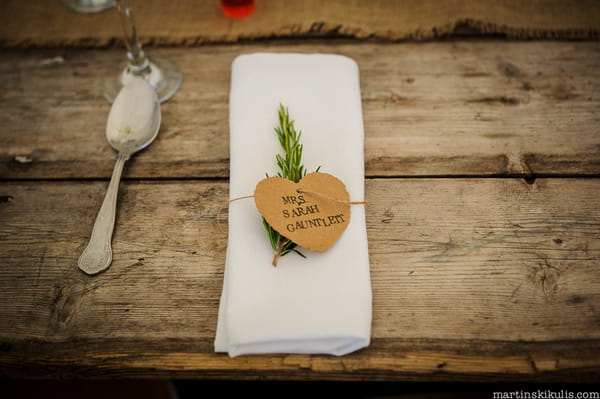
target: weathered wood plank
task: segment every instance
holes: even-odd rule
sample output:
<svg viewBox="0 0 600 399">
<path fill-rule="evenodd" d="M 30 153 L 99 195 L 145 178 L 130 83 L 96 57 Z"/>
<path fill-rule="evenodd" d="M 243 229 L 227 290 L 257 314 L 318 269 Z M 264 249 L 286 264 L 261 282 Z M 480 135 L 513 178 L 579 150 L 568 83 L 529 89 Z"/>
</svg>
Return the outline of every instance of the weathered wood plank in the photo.
<svg viewBox="0 0 600 399">
<path fill-rule="evenodd" d="M 342 358 L 323 356 L 251 356 L 232 359 L 212 353 L 227 237 L 215 224 L 216 211 L 227 197 L 227 182 L 210 181 L 125 182 L 122 187 L 113 246 L 114 260 L 110 270 L 92 278 L 77 271 L 76 259 L 85 246 L 106 186 L 103 182 L 10 182 L 0 185 L 0 319 L 0 369 L 3 375 L 103 376 L 116 375 L 192 376 L 213 378 L 406 379 L 473 380 L 522 379 L 533 380 L 595 380 L 600 376 L 600 276 L 597 266 L 600 253 L 600 179 L 538 179 L 531 185 L 520 179 L 368 179 L 367 184 L 367 219 L 373 288 L 373 344 L 369 348 Z"/>
<path fill-rule="evenodd" d="M 258 51 L 291 52 L 335 52 L 353 57 L 360 65 L 366 136 L 366 174 L 370 176 L 541 174 L 600 174 L 600 120 L 597 112 L 600 102 L 600 44 L 580 42 L 530 42 L 464 41 L 414 44 L 350 44 L 341 42 L 296 45 L 272 43 L 180 49 L 148 49 L 170 57 L 178 63 L 186 77 L 182 88 L 173 99 L 163 105 L 163 126 L 156 142 L 126 167 L 125 176 L 138 178 L 155 177 L 226 177 L 228 173 L 228 100 L 230 65 L 236 55 Z M 105 141 L 104 132 L 109 106 L 100 96 L 100 87 L 112 67 L 123 55 L 123 51 L 81 50 L 2 50 L 0 60 L 0 107 L 4 110 L 0 115 L 0 177 L 21 179 L 36 178 L 108 178 L 112 171 L 114 154 Z"/>
<path fill-rule="evenodd" d="M 209 342 L 194 340 L 165 340 L 161 342 L 141 340 L 120 340 L 121 349 L 107 352 L 106 347 L 115 346 L 106 341 L 79 340 L 73 343 L 24 341 L 4 344 L 3 353 L 0 357 L 0 375 L 13 377 L 34 376 L 72 378 L 107 377 L 134 377 L 228 379 L 383 381 L 464 381 L 487 382 L 491 381 L 564 382 L 590 382 L 598 380 L 598 340 L 547 342 L 456 341 L 436 339 L 418 340 L 405 339 L 392 341 L 374 337 L 369 349 L 342 357 L 307 355 L 255 355 L 232 359 L 224 355 L 216 355 L 208 352 Z"/>
<path fill-rule="evenodd" d="M 393 40 L 406 39 L 426 40 L 464 32 L 471 34 L 496 34 L 516 38 L 590 39 L 598 38 L 600 30 L 600 8 L 594 0 L 568 2 L 545 0 L 524 3 L 518 0 L 445 0 L 441 2 L 434 0 L 329 0 L 325 2 L 318 0 L 256 0 L 256 11 L 249 18 L 233 19 L 224 17 L 217 1 L 170 0 L 166 5 L 163 0 L 129 0 L 136 12 L 139 29 L 143 41 L 174 45 L 187 45 L 280 37 L 344 37 Z M 74 46 L 106 45 L 123 38 L 115 11 L 89 15 L 83 15 L 72 12 L 56 1 L 38 0 L 3 0 L 0 4 L 0 44 L 14 46 L 43 45 Z"/>
</svg>

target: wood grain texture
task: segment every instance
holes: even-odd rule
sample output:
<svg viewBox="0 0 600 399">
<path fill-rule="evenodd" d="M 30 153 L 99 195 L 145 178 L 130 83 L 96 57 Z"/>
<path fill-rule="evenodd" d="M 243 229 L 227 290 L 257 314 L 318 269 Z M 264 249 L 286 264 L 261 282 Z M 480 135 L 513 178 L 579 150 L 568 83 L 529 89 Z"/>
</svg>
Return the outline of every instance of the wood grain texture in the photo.
<svg viewBox="0 0 600 399">
<path fill-rule="evenodd" d="M 293 44 L 278 42 L 183 49 L 147 49 L 171 58 L 180 66 L 185 77 L 181 90 L 163 106 L 163 125 L 155 144 L 128 163 L 125 178 L 163 178 L 226 177 L 228 173 L 228 99 L 231 62 L 237 55 L 261 51 L 280 52 L 323 52 L 344 54 L 356 60 L 360 68 L 366 139 L 366 176 L 380 176 L 554 174 L 597 175 L 600 171 L 600 121 L 597 110 L 600 104 L 600 44 L 591 42 L 512 42 L 483 40 L 435 43 L 361 44 L 335 41 Z M 114 153 L 106 143 L 104 133 L 109 106 L 101 97 L 101 84 L 125 54 L 116 50 L 0 50 L 0 108 L 0 141 L 0 179 L 109 178 L 114 164 Z"/>
<path fill-rule="evenodd" d="M 421 380 L 460 380 L 597 381 L 600 374 L 600 276 L 597 264 L 600 253 L 600 182 L 596 179 L 538 179 L 530 185 L 521 179 L 371 179 L 367 180 L 367 222 L 373 290 L 373 341 L 370 347 L 345 357 L 296 355 L 244 356 L 234 359 L 212 353 L 227 236 L 216 224 L 216 212 L 229 193 L 226 181 L 126 181 L 122 186 L 113 245 L 114 259 L 110 270 L 94 278 L 77 270 L 76 261 L 87 240 L 107 183 L 101 182 L 4 182 L 0 187 L 0 340 L 0 375 L 5 376 L 142 376 L 219 378 Z"/>
<path fill-rule="evenodd" d="M 129 0 L 135 10 L 142 40 L 148 43 L 179 45 L 232 42 L 242 40 L 281 37 L 348 37 L 360 39 L 395 40 L 405 39 L 426 40 L 464 32 L 471 34 L 496 34 L 514 38 L 598 39 L 600 31 L 600 5 L 592 0 L 572 2 L 557 0 L 539 0 L 535 2 L 524 2 L 517 0 L 487 0 L 483 1 L 465 0 L 329 0 L 325 2 L 317 0 L 256 0 L 256 11 L 249 17 L 241 19 L 226 18 L 220 10 L 218 1 L 176 0 Z M 36 0 L 3 0 L 0 4 L 0 44 L 7 46 L 64 46 L 102 46 L 123 39 L 115 10 L 91 15 L 80 15 L 67 9 L 58 1 Z"/>
</svg>

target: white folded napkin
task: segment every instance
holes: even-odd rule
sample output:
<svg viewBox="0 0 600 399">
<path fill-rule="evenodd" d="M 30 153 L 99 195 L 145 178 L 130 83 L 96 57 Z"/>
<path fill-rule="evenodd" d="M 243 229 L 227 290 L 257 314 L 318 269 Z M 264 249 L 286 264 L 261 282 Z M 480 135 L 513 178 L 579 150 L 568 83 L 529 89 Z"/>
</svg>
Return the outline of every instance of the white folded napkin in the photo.
<svg viewBox="0 0 600 399">
<path fill-rule="evenodd" d="M 228 352 L 230 356 L 258 353 L 319 353 L 343 355 L 366 346 L 370 343 L 371 311 L 371 291 L 364 205 L 352 205 L 350 223 L 338 241 L 327 251 L 319 253 L 298 247 L 307 260 L 292 252 L 279 259 L 278 267 L 271 266 L 273 252 L 253 199 L 245 199 L 229 204 L 229 232 L 223 291 L 220 305 L 215 347 L 216 352 Z M 252 195 L 257 184 L 266 174 L 276 176 L 275 154 L 282 153 L 274 128 L 278 125 L 278 108 L 280 103 L 287 107 L 297 130 L 302 130 L 301 142 L 304 146 L 303 163 L 310 173 L 321 165 L 321 171 L 332 174 L 344 182 L 352 201 L 364 200 L 364 166 L 363 147 L 364 137 L 358 67 L 354 61 L 344 56 L 321 54 L 259 54 L 238 56 L 232 65 L 230 104 L 230 198 Z"/>
</svg>

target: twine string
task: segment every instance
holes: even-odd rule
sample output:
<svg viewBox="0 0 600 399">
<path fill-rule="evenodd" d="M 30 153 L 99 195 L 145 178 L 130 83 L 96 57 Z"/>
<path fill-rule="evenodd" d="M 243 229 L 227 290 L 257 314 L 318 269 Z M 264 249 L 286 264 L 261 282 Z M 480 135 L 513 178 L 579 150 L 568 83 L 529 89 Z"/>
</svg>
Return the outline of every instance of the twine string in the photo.
<svg viewBox="0 0 600 399">
<path fill-rule="evenodd" d="M 297 191 L 299 193 L 305 193 L 314 194 L 321 197 L 325 198 L 331 201 L 342 203 L 346 204 L 353 205 L 367 204 L 367 201 L 363 200 L 364 201 L 350 201 L 342 200 L 335 198 L 329 196 L 323 193 L 315 191 L 298 188 Z"/>
<path fill-rule="evenodd" d="M 299 193 L 306 193 L 318 195 L 331 201 L 352 205 L 356 205 L 367 204 L 367 201 L 349 201 L 337 199 L 320 192 L 300 188 L 296 190 Z M 254 195 L 248 195 L 231 199 L 220 205 L 217 211 L 216 218 L 216 224 L 221 233 L 225 232 L 222 227 L 219 218 L 225 206 L 229 205 L 231 203 L 244 199 L 254 198 Z"/>
<path fill-rule="evenodd" d="M 229 205 L 231 203 L 239 200 L 252 198 L 255 196 L 253 195 L 249 195 L 247 196 L 243 196 L 231 199 L 224 203 L 220 205 L 217 211 L 216 218 L 215 217 L 216 224 L 221 233 L 225 233 L 225 232 L 221 225 L 219 218 L 225 206 Z"/>
</svg>

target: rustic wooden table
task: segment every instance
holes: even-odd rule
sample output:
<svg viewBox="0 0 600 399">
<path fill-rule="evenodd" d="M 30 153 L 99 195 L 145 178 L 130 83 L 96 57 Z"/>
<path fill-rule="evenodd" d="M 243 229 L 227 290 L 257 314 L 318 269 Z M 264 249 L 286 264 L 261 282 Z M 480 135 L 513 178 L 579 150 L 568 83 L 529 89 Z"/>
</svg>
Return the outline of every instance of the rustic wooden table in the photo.
<svg viewBox="0 0 600 399">
<path fill-rule="evenodd" d="M 103 377 L 107 376 L 333 380 L 598 381 L 600 373 L 600 73 L 600 42 L 549 41 L 517 41 L 481 38 L 435 42 L 384 42 L 341 39 L 279 40 L 193 47 L 147 48 L 147 52 L 165 55 L 177 62 L 186 78 L 179 92 L 163 106 L 163 124 L 156 142 L 128 163 L 120 191 L 111 269 L 95 277 L 86 276 L 77 269 L 76 260 L 86 244 L 113 167 L 114 154 L 103 137 L 109 106 L 100 95 L 100 85 L 124 50 L 47 47 L 0 49 L 0 283 L 0 376 Z M 367 221 L 373 291 L 372 346 L 348 356 L 267 355 L 232 358 L 212 352 L 228 234 L 216 225 L 217 210 L 228 197 L 228 94 L 231 62 L 236 55 L 260 51 L 283 52 L 334 52 L 354 58 L 360 66 L 366 137 Z M 219 219 L 226 230 L 225 213 Z"/>
</svg>

